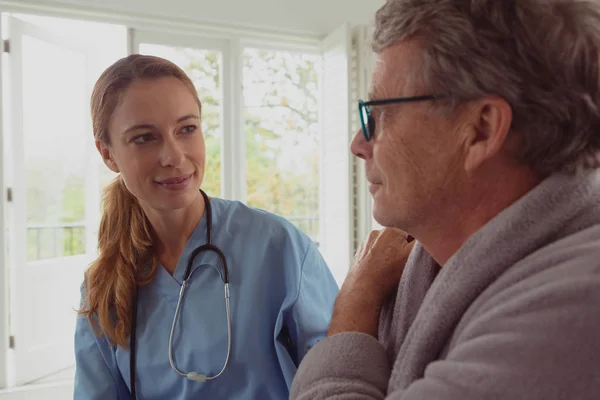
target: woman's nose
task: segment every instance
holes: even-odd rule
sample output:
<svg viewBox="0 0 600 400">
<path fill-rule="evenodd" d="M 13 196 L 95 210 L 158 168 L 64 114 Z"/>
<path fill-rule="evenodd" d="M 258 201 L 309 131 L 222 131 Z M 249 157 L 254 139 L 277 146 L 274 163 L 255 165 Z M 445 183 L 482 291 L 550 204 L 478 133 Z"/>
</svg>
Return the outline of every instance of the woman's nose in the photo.
<svg viewBox="0 0 600 400">
<path fill-rule="evenodd" d="M 162 166 L 167 167 L 180 167 L 184 159 L 184 150 L 178 142 L 172 138 L 171 138 L 164 141 L 161 150 L 161 162 Z"/>
</svg>

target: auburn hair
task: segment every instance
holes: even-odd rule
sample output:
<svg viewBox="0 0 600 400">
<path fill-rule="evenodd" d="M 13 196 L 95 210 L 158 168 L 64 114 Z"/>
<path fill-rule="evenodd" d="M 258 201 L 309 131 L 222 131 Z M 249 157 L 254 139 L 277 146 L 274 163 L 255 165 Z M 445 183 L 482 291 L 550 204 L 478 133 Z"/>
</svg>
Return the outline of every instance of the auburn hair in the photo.
<svg viewBox="0 0 600 400">
<path fill-rule="evenodd" d="M 82 306 L 78 313 L 88 318 L 97 333 L 106 336 L 112 344 L 127 347 L 131 330 L 132 308 L 137 287 L 148 283 L 154 278 L 158 265 L 158 260 L 153 248 L 155 240 L 152 226 L 137 200 L 129 191 L 119 175 L 103 191 L 103 211 L 99 227 L 98 244 L 99 256 L 85 272 Z M 149 80 L 166 77 L 174 77 L 186 85 L 193 94 L 201 111 L 201 106 L 194 84 L 182 69 L 170 61 L 153 56 L 135 54 L 118 60 L 103 72 L 95 84 L 91 97 L 91 116 L 94 136 L 96 140 L 110 146 L 109 123 L 115 109 L 119 106 L 122 95 L 133 82 L 139 80 Z"/>
</svg>

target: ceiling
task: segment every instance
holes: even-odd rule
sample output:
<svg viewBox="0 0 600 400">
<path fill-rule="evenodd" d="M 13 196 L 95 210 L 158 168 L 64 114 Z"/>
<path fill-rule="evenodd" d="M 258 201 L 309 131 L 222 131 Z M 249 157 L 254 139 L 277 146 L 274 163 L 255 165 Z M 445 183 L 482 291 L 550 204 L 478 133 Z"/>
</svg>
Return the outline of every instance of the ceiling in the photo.
<svg viewBox="0 0 600 400">
<path fill-rule="evenodd" d="M 345 22 L 356 24 L 370 24 L 377 9 L 383 4 L 385 0 L 167 0 L 105 0 L 101 2 L 97 0 L 20 0 L 19 3 L 26 3 L 48 5 L 73 5 L 79 8 L 89 8 L 122 12 L 190 19 L 215 23 L 233 24 L 272 30 L 280 30 L 305 34 L 321 38 Z"/>
</svg>

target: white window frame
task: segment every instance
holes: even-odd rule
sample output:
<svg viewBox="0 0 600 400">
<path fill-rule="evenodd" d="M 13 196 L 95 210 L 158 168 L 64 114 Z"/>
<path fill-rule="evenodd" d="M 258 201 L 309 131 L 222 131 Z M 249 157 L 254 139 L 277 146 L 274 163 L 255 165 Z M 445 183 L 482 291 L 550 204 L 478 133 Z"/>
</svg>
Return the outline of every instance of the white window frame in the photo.
<svg viewBox="0 0 600 400">
<path fill-rule="evenodd" d="M 8 365 L 7 361 L 9 344 L 9 327 L 7 323 L 9 318 L 9 307 L 8 290 L 9 286 L 8 277 L 8 239 L 5 234 L 9 223 L 7 216 L 8 200 L 7 196 L 8 192 L 4 167 L 5 163 L 4 156 L 4 133 L 0 137 L 0 267 L 0 371 L 0 388 L 6 387 L 8 383 Z M 0 93 L 3 94 L 3 81 L 2 77 L 6 67 L 4 64 L 4 58 L 0 53 Z M 0 131 L 4 132 L 3 97 L 0 94 Z M 2 20 L 0 17 L 0 32 L 3 31 Z"/>
</svg>

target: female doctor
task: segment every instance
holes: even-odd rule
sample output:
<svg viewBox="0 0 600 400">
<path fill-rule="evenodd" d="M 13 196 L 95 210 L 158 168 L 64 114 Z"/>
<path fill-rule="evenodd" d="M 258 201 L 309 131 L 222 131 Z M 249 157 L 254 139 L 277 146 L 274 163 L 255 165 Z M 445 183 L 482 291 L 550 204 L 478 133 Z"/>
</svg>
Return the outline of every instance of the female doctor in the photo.
<svg viewBox="0 0 600 400">
<path fill-rule="evenodd" d="M 97 399 L 286 399 L 297 366 L 310 348 L 326 334 L 338 288 L 327 266 L 311 240 L 283 218 L 231 201 L 209 197 L 200 190 L 205 170 L 205 148 L 201 125 L 201 105 L 192 82 L 180 68 L 166 60 L 152 56 L 133 55 L 116 62 L 103 73 L 94 87 L 91 102 L 94 137 L 104 163 L 119 176 L 104 192 L 104 209 L 99 232 L 99 256 L 86 272 L 82 293 L 82 305 L 75 332 L 76 367 L 74 397 L 78 400 Z"/>
</svg>

